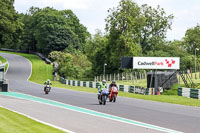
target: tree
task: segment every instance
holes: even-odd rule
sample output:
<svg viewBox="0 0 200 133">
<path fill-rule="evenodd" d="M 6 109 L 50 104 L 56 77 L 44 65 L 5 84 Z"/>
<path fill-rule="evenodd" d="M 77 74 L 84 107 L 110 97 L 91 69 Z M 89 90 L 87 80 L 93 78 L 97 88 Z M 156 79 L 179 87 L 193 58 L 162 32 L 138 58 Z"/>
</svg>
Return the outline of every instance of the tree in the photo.
<svg viewBox="0 0 200 133">
<path fill-rule="evenodd" d="M 141 56 L 146 54 L 149 50 L 153 50 L 156 45 L 162 44 L 163 41 L 166 35 L 166 31 L 171 28 L 171 21 L 173 17 L 172 15 L 166 16 L 164 10 L 158 6 L 156 9 L 146 5 L 139 6 L 131 0 L 121 0 L 117 8 L 110 9 L 109 14 L 106 20 L 106 30 L 108 34 L 108 44 L 106 50 L 107 56 L 108 68 L 112 71 L 117 71 L 120 66 L 121 60 L 120 62 L 121 57 L 126 56 Z"/>
<path fill-rule="evenodd" d="M 61 12 L 61 13 L 65 18 L 67 22 L 68 28 L 69 26 L 71 30 L 77 35 L 79 43 L 79 46 L 78 46 L 81 51 L 84 52 L 85 52 L 85 46 L 86 40 L 89 36 L 90 38 L 90 33 L 88 32 L 86 27 L 84 25 L 80 24 L 80 22 L 76 15 L 70 10 L 64 10 L 62 11 Z"/>
<path fill-rule="evenodd" d="M 155 46 L 156 45 L 160 44 L 166 37 L 166 33 L 168 29 L 171 29 L 172 21 L 174 16 L 172 15 L 166 16 L 166 14 L 163 8 L 160 8 L 160 6 L 157 6 L 157 8 L 152 8 L 152 7 L 145 4 L 141 6 L 141 11 L 142 15 L 144 18 L 143 26 L 141 29 L 140 40 L 140 44 L 143 50 L 143 53 L 147 53 L 149 49 L 150 50 L 154 50 Z"/>
<path fill-rule="evenodd" d="M 109 12 L 110 13 L 106 20 L 106 30 L 108 33 L 108 44 L 106 48 L 107 57 L 106 62 L 108 65 L 108 69 L 110 69 L 110 71 L 115 71 L 119 68 L 121 63 L 120 62 L 121 57 L 126 56 L 136 56 L 141 55 L 141 48 L 139 44 L 138 33 L 139 31 L 140 33 L 141 26 L 144 20 L 142 19 L 144 19 L 140 14 L 140 10 L 139 6 L 135 3 L 129 0 L 122 0 L 117 8 L 110 9 Z"/>
<path fill-rule="evenodd" d="M 96 30 L 96 34 L 87 40 L 87 41 L 85 46 L 86 54 L 88 58 L 92 64 L 92 74 L 95 75 L 99 75 L 103 73 L 103 66 L 105 62 L 106 64 L 106 45 L 108 44 L 108 40 L 106 35 L 103 34 L 100 30 Z"/>
<path fill-rule="evenodd" d="M 59 67 L 58 66 L 58 71 L 60 75 L 68 79 L 74 79 L 85 80 L 92 76 L 90 74 L 91 70 L 91 63 L 92 62 L 88 61 L 87 57 L 83 54 L 81 52 L 77 51 L 74 53 L 61 52 L 57 51 L 54 51 L 49 54 L 49 58 L 53 59 L 52 60 L 57 62 Z"/>
<path fill-rule="evenodd" d="M 187 51 L 192 54 L 194 55 L 195 51 L 195 48 L 200 48 L 200 25 L 196 24 L 198 25 L 193 28 L 190 28 L 186 31 L 185 36 L 183 39 L 184 39 L 184 45 Z"/>
<path fill-rule="evenodd" d="M 20 14 L 22 21 L 24 25 L 23 27 L 24 31 L 24 33 L 21 39 L 22 43 L 21 41 L 20 49 L 23 50 L 28 51 L 32 51 L 36 52 L 37 50 L 37 45 L 36 47 L 37 41 L 34 35 L 35 30 L 35 26 L 36 26 L 34 22 L 33 14 L 34 14 L 42 10 L 36 7 L 31 7 L 27 13 L 25 14 Z"/>
<path fill-rule="evenodd" d="M 15 0 L 0 0 L 0 46 L 3 47 L 12 48 L 16 48 L 18 47 L 17 43 L 19 42 L 19 39 L 23 31 L 22 27 L 23 25 L 21 21 L 19 19 L 18 15 L 15 10 L 13 5 L 14 1 Z"/>
<path fill-rule="evenodd" d="M 52 51 L 62 51 L 69 47 L 72 47 L 83 51 L 83 46 L 85 43 L 86 38 L 90 35 L 89 34 L 86 29 L 83 25 L 79 23 L 79 19 L 76 16 L 71 10 L 67 10 L 59 11 L 52 8 L 47 7 L 43 9 L 35 8 L 36 7 L 31 7 L 28 13 L 23 16 L 23 21 L 25 24 L 25 28 L 24 26 L 25 32 L 23 38 L 23 43 L 25 43 L 21 46 L 26 46 L 25 50 L 26 49 L 28 48 L 28 50 L 40 52 L 46 55 L 47 55 Z"/>
</svg>

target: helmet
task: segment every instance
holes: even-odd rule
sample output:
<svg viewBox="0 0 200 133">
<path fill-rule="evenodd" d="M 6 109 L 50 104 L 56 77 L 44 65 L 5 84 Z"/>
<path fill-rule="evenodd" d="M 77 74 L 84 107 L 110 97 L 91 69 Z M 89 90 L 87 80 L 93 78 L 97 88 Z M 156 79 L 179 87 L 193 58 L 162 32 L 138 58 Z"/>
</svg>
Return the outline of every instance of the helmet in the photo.
<svg viewBox="0 0 200 133">
<path fill-rule="evenodd" d="M 102 80 L 102 83 L 105 84 L 106 84 L 106 80 Z"/>
<path fill-rule="evenodd" d="M 49 82 L 50 82 L 50 79 L 46 80 Z"/>
<path fill-rule="evenodd" d="M 112 82 L 114 85 L 116 83 L 114 79 Z"/>
</svg>

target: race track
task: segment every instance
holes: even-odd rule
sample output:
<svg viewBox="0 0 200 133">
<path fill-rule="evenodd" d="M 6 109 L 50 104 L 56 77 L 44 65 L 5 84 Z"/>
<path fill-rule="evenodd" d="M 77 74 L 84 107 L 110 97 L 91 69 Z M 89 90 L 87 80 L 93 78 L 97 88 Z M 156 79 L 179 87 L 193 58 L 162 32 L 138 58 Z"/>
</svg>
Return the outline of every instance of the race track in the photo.
<svg viewBox="0 0 200 133">
<path fill-rule="evenodd" d="M 53 88 L 49 95 L 45 95 L 43 91 L 43 85 L 39 85 L 28 81 L 27 80 L 31 72 L 31 65 L 29 61 L 21 56 L 2 53 L 0 53 L 0 56 L 4 57 L 9 63 L 9 68 L 7 72 L 6 77 L 9 81 L 10 91 L 18 92 L 42 98 L 49 99 L 63 103 L 72 105 L 96 111 L 121 117 L 154 125 L 166 128 L 189 133 L 199 133 L 200 129 L 200 107 L 192 107 L 172 104 L 150 101 L 135 99 L 128 98 L 118 97 L 116 103 L 111 103 L 107 102 L 107 105 L 103 106 L 98 104 L 96 94 L 81 92 L 59 88 Z M 64 110 L 57 107 L 50 107 L 46 105 L 42 109 L 41 105 L 30 102 L 34 110 L 40 109 L 44 110 L 48 110 L 48 112 L 53 114 L 58 115 L 57 120 L 59 117 L 59 112 L 65 112 L 61 117 L 64 121 L 71 121 L 67 117 L 71 117 L 72 122 L 77 124 L 77 129 L 70 124 L 63 126 L 62 124 L 58 126 L 77 132 L 90 132 L 97 128 L 99 133 L 101 128 L 96 127 L 97 124 L 102 125 L 99 123 L 103 122 L 111 124 L 105 128 L 111 128 L 120 127 L 120 129 L 116 128 L 117 129 L 108 132 L 133 132 L 133 130 L 136 132 L 159 132 L 157 131 L 148 129 L 127 124 L 109 120 L 90 116 L 88 115 L 75 112 L 68 110 L 66 113 Z M 19 100 L 14 100 L 21 104 L 25 105 L 22 107 L 11 108 L 20 111 L 24 110 L 24 114 L 30 111 L 31 106 L 29 106 L 26 100 L 22 102 Z M 14 106 L 12 102 L 13 98 L 4 97 L 0 96 L 1 98 L 8 99 L 9 104 L 3 106 L 9 106 L 10 108 Z M 38 114 L 42 115 L 43 112 L 41 110 Z M 29 108 L 29 111 L 24 108 Z M 77 122 L 78 119 L 81 122 Z M 86 119 L 79 119 L 84 118 Z"/>
</svg>

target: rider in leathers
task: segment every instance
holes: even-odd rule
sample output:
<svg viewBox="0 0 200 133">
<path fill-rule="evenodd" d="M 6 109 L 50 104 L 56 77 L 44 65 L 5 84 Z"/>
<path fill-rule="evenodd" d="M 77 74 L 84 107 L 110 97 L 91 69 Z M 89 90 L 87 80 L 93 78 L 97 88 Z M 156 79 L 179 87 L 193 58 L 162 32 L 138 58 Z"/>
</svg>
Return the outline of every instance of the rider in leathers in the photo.
<svg viewBox="0 0 200 133">
<path fill-rule="evenodd" d="M 48 84 L 49 86 L 53 84 L 51 83 L 50 79 L 49 79 L 43 84 L 47 85 L 44 87 L 44 91 L 46 91 L 46 87 Z M 50 93 L 51 88 L 50 86 L 49 91 Z"/>
<path fill-rule="evenodd" d="M 118 90 L 118 87 L 115 81 L 113 80 L 111 84 L 109 86 L 109 95 L 111 91 L 111 89 L 113 86 L 117 88 Z"/>
<path fill-rule="evenodd" d="M 98 86 L 98 92 L 101 93 L 102 89 L 105 88 L 106 88 L 106 80 L 102 80 L 102 82 L 100 86 Z"/>
</svg>

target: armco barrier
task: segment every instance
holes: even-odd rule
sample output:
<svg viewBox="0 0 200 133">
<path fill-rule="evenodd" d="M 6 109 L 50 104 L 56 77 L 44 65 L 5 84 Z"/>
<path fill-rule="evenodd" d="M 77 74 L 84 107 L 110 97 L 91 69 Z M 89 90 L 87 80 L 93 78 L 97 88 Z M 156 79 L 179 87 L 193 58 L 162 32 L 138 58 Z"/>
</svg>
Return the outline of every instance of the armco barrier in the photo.
<svg viewBox="0 0 200 133">
<path fill-rule="evenodd" d="M 77 84 L 77 86 L 80 86 L 80 81 L 78 81 Z"/>
<path fill-rule="evenodd" d="M 86 81 L 83 81 L 83 87 L 86 87 Z"/>
<path fill-rule="evenodd" d="M 119 91 L 127 92 L 132 93 L 134 93 L 146 95 L 151 95 L 155 94 L 155 89 L 153 88 L 145 88 L 137 86 L 120 85 L 119 85 L 118 84 Z M 99 82 L 83 81 L 67 80 L 61 77 L 60 76 L 60 81 L 61 83 L 65 83 L 66 85 L 77 86 L 85 87 L 94 88 L 99 88 L 97 87 L 101 84 Z M 109 86 L 110 85 L 107 85 L 107 89 Z"/>
<path fill-rule="evenodd" d="M 200 90 L 199 89 L 189 88 L 179 87 L 178 90 L 178 96 L 181 96 L 191 98 L 200 99 Z"/>
<path fill-rule="evenodd" d="M 97 82 L 96 82 L 96 88 L 99 88 L 97 87 L 101 84 Z"/>
<path fill-rule="evenodd" d="M 68 81 L 68 85 L 71 85 L 71 81 L 69 79 Z"/>
<path fill-rule="evenodd" d="M 129 93 L 134 93 L 135 91 L 134 92 L 135 86 L 130 86 Z"/>
<path fill-rule="evenodd" d="M 72 85 L 75 86 L 75 82 L 74 80 Z"/>
<path fill-rule="evenodd" d="M 124 91 L 124 85 L 119 85 L 119 91 Z"/>
<path fill-rule="evenodd" d="M 89 82 L 89 87 L 92 88 L 93 88 L 93 82 Z"/>
<path fill-rule="evenodd" d="M 182 96 L 182 88 L 180 86 L 178 89 L 178 96 Z"/>
</svg>

